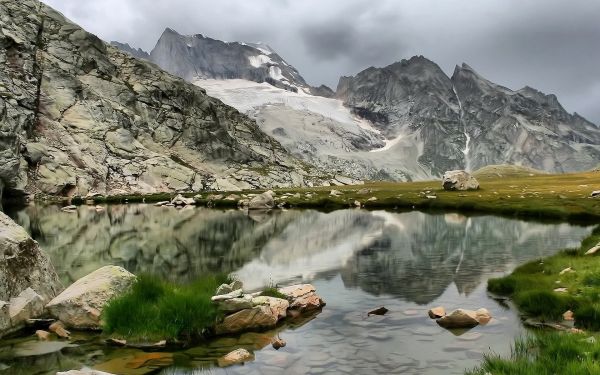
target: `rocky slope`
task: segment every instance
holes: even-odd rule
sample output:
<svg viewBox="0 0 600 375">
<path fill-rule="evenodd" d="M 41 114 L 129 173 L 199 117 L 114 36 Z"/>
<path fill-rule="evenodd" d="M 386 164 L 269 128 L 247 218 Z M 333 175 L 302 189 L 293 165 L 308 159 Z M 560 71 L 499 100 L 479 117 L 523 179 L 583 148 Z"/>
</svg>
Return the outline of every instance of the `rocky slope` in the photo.
<svg viewBox="0 0 600 375">
<path fill-rule="evenodd" d="M 294 67 L 289 64 L 282 58 L 268 45 L 261 43 L 226 42 L 206 37 L 200 34 L 188 36 L 182 35 L 167 27 L 160 37 L 156 45 L 149 55 L 140 49 L 135 49 L 126 44 L 111 42 L 117 47 L 137 57 L 147 58 L 169 72 L 190 81 L 200 78 L 223 79 L 244 79 L 260 83 L 266 82 L 276 87 L 295 92 L 302 92 L 329 97 L 333 96 L 334 92 L 326 86 L 312 87 L 306 83 L 304 79 Z"/>
<path fill-rule="evenodd" d="M 169 191 L 303 185 L 312 180 L 319 182 L 319 178 L 308 175 L 310 171 L 287 153 L 276 141 L 262 133 L 253 121 L 219 101 L 206 95 L 205 91 L 167 73 L 150 63 L 135 58 L 105 43 L 69 21 L 49 7 L 34 0 L 16 2 L 0 1 L 0 138 L 0 191 L 4 186 L 9 193 L 40 192 L 48 194 L 69 194 Z"/>
<path fill-rule="evenodd" d="M 545 95 L 529 87 L 516 91 L 494 84 L 482 77 L 466 64 L 456 68 L 453 77 L 449 77 L 434 63 L 420 55 L 407 60 L 403 60 L 383 68 L 369 68 L 352 77 L 341 77 L 336 95 L 357 114 L 370 120 L 386 137 L 417 145 L 413 153 L 406 155 L 408 163 L 414 163 L 427 169 L 430 175 L 437 176 L 446 170 L 464 168 L 472 170 L 491 164 L 516 164 L 552 172 L 564 172 L 590 169 L 596 165 L 600 155 L 600 133 L 598 127 L 576 114 L 572 115 L 564 110 L 554 95 Z"/>
</svg>

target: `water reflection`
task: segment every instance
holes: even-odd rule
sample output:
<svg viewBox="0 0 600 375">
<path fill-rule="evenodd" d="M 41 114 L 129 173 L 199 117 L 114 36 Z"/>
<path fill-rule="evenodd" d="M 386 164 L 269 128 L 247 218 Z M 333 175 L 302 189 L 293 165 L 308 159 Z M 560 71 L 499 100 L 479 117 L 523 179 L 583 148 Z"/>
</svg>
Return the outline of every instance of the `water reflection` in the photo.
<svg viewBox="0 0 600 375">
<path fill-rule="evenodd" d="M 172 363 L 159 366 L 165 374 L 217 373 L 221 374 L 312 373 L 350 373 L 459 374 L 476 364 L 488 348 L 499 354 L 506 354 L 514 337 L 523 332 L 517 314 L 498 305 L 486 295 L 486 279 L 511 271 L 519 263 L 553 254 L 560 248 L 576 246 L 592 229 L 564 224 L 539 224 L 489 216 L 469 217 L 454 214 L 432 215 L 417 212 L 395 213 L 381 211 L 341 210 L 328 213 L 313 211 L 278 211 L 251 217 L 240 211 L 224 211 L 195 208 L 181 209 L 140 205 L 119 205 L 98 213 L 94 208 L 81 207 L 74 213 L 65 213 L 54 207 L 32 206 L 13 215 L 49 253 L 64 282 L 70 282 L 106 264 L 121 265 L 135 273 L 150 272 L 185 282 L 207 272 L 234 272 L 251 290 L 271 283 L 312 282 L 329 305 L 314 320 L 292 327 L 284 326 L 265 335 L 237 336 L 174 354 Z M 125 364 L 143 357 L 143 353 L 111 350 L 99 344 L 84 343 L 35 359 L 54 368 L 58 357 L 62 369 L 86 365 L 125 374 L 136 373 Z M 439 327 L 425 315 L 427 308 L 434 304 L 453 309 L 487 307 L 496 319 L 459 337 Z M 241 344 L 255 350 L 256 360 L 249 364 L 224 370 L 213 368 L 216 358 L 231 348 Z M 11 359 L 16 346 L 0 343 L 0 365 L 21 366 L 27 361 Z M 280 334 L 289 344 L 278 352 L 265 344 L 272 334 Z M 366 311 L 384 304 L 391 312 L 382 317 L 366 317 Z M 40 367 L 39 373 L 46 373 L 50 367 Z"/>
</svg>

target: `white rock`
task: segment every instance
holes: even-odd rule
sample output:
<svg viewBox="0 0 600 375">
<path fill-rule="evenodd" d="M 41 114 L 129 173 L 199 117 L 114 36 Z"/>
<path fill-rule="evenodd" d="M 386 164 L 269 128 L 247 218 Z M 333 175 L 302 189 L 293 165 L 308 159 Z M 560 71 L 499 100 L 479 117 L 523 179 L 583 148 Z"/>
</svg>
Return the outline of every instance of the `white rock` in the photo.
<svg viewBox="0 0 600 375">
<path fill-rule="evenodd" d="M 42 297 L 31 288 L 27 288 L 17 297 L 11 299 L 9 308 L 10 318 L 13 325 L 17 325 L 24 322 L 28 319 L 36 318 L 43 314 L 44 308 L 44 301 Z"/>
<path fill-rule="evenodd" d="M 467 172 L 462 170 L 446 171 L 442 178 L 442 185 L 445 190 L 474 190 L 479 189 L 479 184 L 477 180 L 471 175 Z"/>
<path fill-rule="evenodd" d="M 104 307 L 109 300 L 126 292 L 137 277 L 121 267 L 115 266 L 105 266 L 78 280 L 49 302 L 46 307 L 53 317 L 63 322 L 67 327 L 81 329 L 100 329 L 100 316 Z"/>
</svg>

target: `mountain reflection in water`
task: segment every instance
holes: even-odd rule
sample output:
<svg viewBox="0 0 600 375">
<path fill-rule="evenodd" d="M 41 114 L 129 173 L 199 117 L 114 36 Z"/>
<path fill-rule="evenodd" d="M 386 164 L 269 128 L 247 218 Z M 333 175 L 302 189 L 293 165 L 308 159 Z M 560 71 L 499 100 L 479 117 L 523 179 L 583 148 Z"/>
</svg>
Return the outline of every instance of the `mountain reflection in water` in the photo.
<svg viewBox="0 0 600 375">
<path fill-rule="evenodd" d="M 328 279 L 339 274 L 346 288 L 357 287 L 373 295 L 387 294 L 420 304 L 427 304 L 439 297 L 451 284 L 455 284 L 459 293 L 467 295 L 491 274 L 504 272 L 525 261 L 550 255 L 559 249 L 576 245 L 590 230 L 565 224 L 550 225 L 486 216 L 468 218 L 457 214 L 431 215 L 418 212 L 400 213 L 359 210 L 340 210 L 329 213 L 291 210 L 251 216 L 236 210 L 224 211 L 190 207 L 182 209 L 144 205 L 112 205 L 101 213 L 88 206 L 79 207 L 76 213 L 65 213 L 55 206 L 31 206 L 13 215 L 17 222 L 26 228 L 49 254 L 63 281 L 67 284 L 106 264 L 120 265 L 135 273 L 149 272 L 180 281 L 191 280 L 208 272 L 233 272 L 250 289 L 257 289 L 272 283 L 308 282 L 320 278 Z"/>
</svg>

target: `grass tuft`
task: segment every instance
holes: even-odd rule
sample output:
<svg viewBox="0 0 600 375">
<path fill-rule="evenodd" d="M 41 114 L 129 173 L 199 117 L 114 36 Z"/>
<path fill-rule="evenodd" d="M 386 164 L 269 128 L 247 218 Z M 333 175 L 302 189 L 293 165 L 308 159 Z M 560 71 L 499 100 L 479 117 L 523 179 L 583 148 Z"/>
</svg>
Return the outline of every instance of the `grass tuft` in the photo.
<svg viewBox="0 0 600 375">
<path fill-rule="evenodd" d="M 600 374 L 600 364 L 598 360 L 600 356 L 600 346 L 595 339 L 588 339 L 584 336 L 566 333 L 549 332 L 541 332 L 533 336 L 516 340 L 515 344 L 511 351 L 511 358 L 502 358 L 496 355 L 489 354 L 484 356 L 483 364 L 478 368 L 467 372 L 468 375 L 482 375 L 486 374 L 501 375 L 553 375 L 558 374 L 583 375 Z"/>
<path fill-rule="evenodd" d="M 129 292 L 109 302 L 103 311 L 102 318 L 104 332 L 110 335 L 136 341 L 175 340 L 189 341 L 204 336 L 206 329 L 212 326 L 220 315 L 216 306 L 210 300 L 216 289 L 220 284 L 229 282 L 228 277 L 221 275 L 204 277 L 190 284 L 180 285 L 162 280 L 150 275 L 140 275 L 138 279 Z"/>
</svg>

